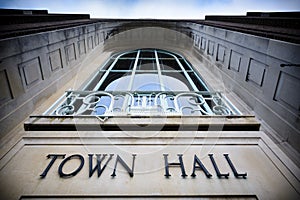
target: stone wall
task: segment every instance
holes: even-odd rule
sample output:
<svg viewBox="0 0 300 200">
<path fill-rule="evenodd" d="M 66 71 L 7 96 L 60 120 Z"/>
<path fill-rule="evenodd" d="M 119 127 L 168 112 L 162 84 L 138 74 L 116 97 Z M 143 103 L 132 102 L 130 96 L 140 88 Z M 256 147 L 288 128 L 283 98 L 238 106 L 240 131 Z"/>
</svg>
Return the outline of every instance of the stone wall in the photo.
<svg viewBox="0 0 300 200">
<path fill-rule="evenodd" d="M 299 66 L 300 60 L 299 54 L 300 50 L 300 46 L 296 44 L 269 39 L 255 36 L 197 24 L 182 25 L 192 28 L 191 36 L 194 40 L 194 47 L 200 55 L 204 57 L 203 61 L 206 63 L 206 67 L 211 70 L 221 72 L 223 77 L 223 80 L 227 88 L 235 93 L 246 103 L 251 107 L 257 116 L 277 133 L 282 142 L 287 142 L 299 151 L 300 133 L 299 119 L 300 99 L 300 70 Z M 291 64 L 285 67 L 284 64 Z"/>
<path fill-rule="evenodd" d="M 7 39 L 0 40 L 0 89 L 1 93 L 0 100 L 0 121 L 1 137 L 22 121 L 39 105 L 60 87 L 74 76 L 83 59 L 87 57 L 94 48 L 102 44 L 109 36 L 113 23 L 99 23 L 88 25 L 48 32 Z"/>
<path fill-rule="evenodd" d="M 204 131 L 181 130 L 176 131 L 30 131 L 20 130 L 13 130 L 10 135 L 18 135 L 21 139 L 1 140 L 0 180 L 4 180 L 0 188 L 0 193 L 3 199 L 72 198 L 123 198 L 127 197 L 144 198 L 188 198 L 235 199 L 299 199 L 299 168 L 266 136 L 264 131 L 220 131 L 216 130 Z M 119 23 L 98 23 L 91 25 L 77 27 L 4 40 L 0 42 L 1 49 L 0 53 L 1 125 L 1 138 L 11 129 L 33 112 L 41 114 L 68 88 L 68 80 L 80 79 L 74 89 L 79 89 L 93 74 L 112 53 L 130 49 L 147 47 L 167 49 L 185 56 L 198 70 L 203 78 L 210 86 L 217 85 L 240 96 L 242 100 L 250 106 L 255 113 L 282 134 L 297 127 L 297 122 L 292 121 L 295 111 L 289 97 L 297 95 L 299 80 L 298 68 L 292 67 L 279 68 L 281 63 L 296 63 L 298 58 L 290 52 L 298 49 L 295 45 L 194 24 L 173 24 L 169 29 L 156 27 L 140 28 L 112 36 L 113 30 Z M 96 159 L 96 155 L 113 154 L 112 160 L 108 163 L 108 155 L 102 162 L 103 175 L 90 174 L 89 164 L 96 167 L 96 160 L 90 160 L 89 154 Z M 209 154 L 213 155 L 221 173 L 230 173 L 228 178 L 218 177 L 215 167 L 210 159 Z M 248 175 L 239 178 L 224 157 L 226 154 L 230 156 L 237 172 Z M 195 161 L 196 155 L 212 175 L 208 178 Z M 170 169 L 170 177 L 166 176 L 166 154 L 170 163 L 178 163 Z M 129 123 L 121 119 L 110 118 L 99 123 Z M 54 154 L 59 156 L 47 174 L 43 173 L 51 161 Z M 142 122 L 143 128 L 151 118 L 133 118 L 133 123 Z M 182 176 L 182 169 L 179 164 L 179 155 L 182 155 L 187 177 Z M 184 120 L 170 118 L 169 121 L 179 121 L 180 125 L 187 125 Z M 132 177 L 124 167 L 126 163 L 132 171 Z M 298 135 L 288 135 L 287 138 L 297 140 Z M 190 34 L 194 40 L 194 44 L 186 37 Z M 133 170 L 133 154 L 137 156 Z M 92 60 L 99 55 L 104 60 Z M 215 84 L 214 81 L 222 81 L 222 84 Z M 193 168 L 195 172 L 197 176 L 193 177 Z M 120 158 L 125 159 L 122 165 Z"/>
<path fill-rule="evenodd" d="M 300 49 L 299 45 L 255 36 L 199 24 L 186 22 L 162 22 L 156 21 L 150 23 L 152 27 L 164 27 L 164 30 L 173 30 L 183 33 L 178 37 L 189 33 L 194 42 L 194 48 L 203 61 L 204 65 L 213 72 L 221 72 L 223 81 L 227 89 L 237 94 L 254 112 L 264 122 L 270 126 L 269 131 L 275 131 L 283 143 L 289 143 L 299 151 L 299 108 L 300 68 L 293 65 L 300 63 L 300 59 L 297 54 Z M 126 28 L 129 22 L 131 29 L 148 27 L 145 23 L 137 23 L 122 21 L 103 22 L 59 30 L 2 40 L 0 42 L 0 77 L 1 101 L 0 126 L 2 136 L 27 117 L 39 105 L 75 74 L 83 59 L 92 52 L 95 47 L 102 45 L 104 40 L 115 34 L 127 31 L 119 27 Z M 120 49 L 141 48 L 141 44 L 148 44 L 148 47 L 159 47 L 168 49 L 168 45 L 183 40 L 179 38 L 169 38 L 170 34 L 154 31 L 147 32 L 135 31 L 136 35 L 126 34 L 117 38 L 112 36 L 113 46 L 111 42 L 106 45 L 106 49 L 123 45 Z M 157 44 L 152 43 L 154 37 L 164 37 L 156 40 Z M 131 38 L 131 40 L 122 40 L 122 36 Z M 136 44 L 128 44 L 124 41 L 134 41 Z M 283 64 L 292 64 L 291 66 L 280 67 Z M 190 48 L 183 44 L 182 48 Z"/>
</svg>

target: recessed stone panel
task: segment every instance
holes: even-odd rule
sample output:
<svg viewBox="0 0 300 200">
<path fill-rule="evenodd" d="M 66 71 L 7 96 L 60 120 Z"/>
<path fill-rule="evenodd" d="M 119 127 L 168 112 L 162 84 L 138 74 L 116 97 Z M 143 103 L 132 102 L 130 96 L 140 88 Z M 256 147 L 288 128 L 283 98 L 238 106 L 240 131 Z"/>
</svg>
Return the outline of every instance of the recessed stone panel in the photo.
<svg viewBox="0 0 300 200">
<path fill-rule="evenodd" d="M 100 42 L 103 42 L 105 37 L 105 32 L 101 32 L 100 35 Z"/>
<path fill-rule="evenodd" d="M 208 50 L 207 51 L 208 55 L 209 55 L 213 56 L 214 54 L 214 50 L 215 42 L 209 40 L 208 43 Z"/>
<path fill-rule="evenodd" d="M 12 93 L 10 85 L 7 74 L 6 70 L 1 70 L 0 73 L 0 103 L 3 103 L 11 99 L 12 99 Z"/>
<path fill-rule="evenodd" d="M 94 38 L 95 42 L 95 46 L 99 45 L 100 39 L 99 33 L 96 33 Z"/>
<path fill-rule="evenodd" d="M 107 32 L 103 32 L 103 35 L 104 41 L 108 39 L 109 36 Z M 134 37 L 137 38 L 141 38 L 141 36 L 140 32 L 138 32 L 134 34 Z"/>
<path fill-rule="evenodd" d="M 82 55 L 86 53 L 86 51 L 85 40 L 83 39 L 84 40 L 80 40 L 78 43 L 79 55 Z"/>
<path fill-rule="evenodd" d="M 205 50 L 206 48 L 206 38 L 202 37 L 201 40 L 200 49 Z"/>
<path fill-rule="evenodd" d="M 260 86 L 262 86 L 265 73 L 267 65 L 266 65 L 263 63 L 253 59 L 250 59 L 249 66 L 248 70 L 247 75 L 246 81 L 250 81 Z"/>
<path fill-rule="evenodd" d="M 231 50 L 229 65 L 229 69 L 239 72 L 241 62 L 242 56 L 243 55 L 235 51 Z"/>
<path fill-rule="evenodd" d="M 91 36 L 87 38 L 87 44 L 88 50 L 90 50 L 94 48 L 93 40 L 93 36 Z"/>
<path fill-rule="evenodd" d="M 63 67 L 62 65 L 61 54 L 60 49 L 58 49 L 49 53 L 49 58 L 51 70 L 53 72 L 58 70 L 62 68 Z"/>
<path fill-rule="evenodd" d="M 225 54 L 226 47 L 225 47 L 222 45 L 218 44 L 217 53 L 217 61 L 224 62 Z"/>
<path fill-rule="evenodd" d="M 76 60 L 75 45 L 73 44 L 75 43 L 71 44 L 65 47 L 66 57 L 68 62 L 70 62 L 74 60 Z"/>
<path fill-rule="evenodd" d="M 195 35 L 194 41 L 194 45 L 197 47 L 199 47 L 200 37 L 197 35 Z"/>
<path fill-rule="evenodd" d="M 38 57 L 31 60 L 21 63 L 19 66 L 20 73 L 23 84 L 25 88 L 28 88 L 35 84 L 43 79 L 41 67 L 40 62 Z"/>
<path fill-rule="evenodd" d="M 281 71 L 278 82 L 276 90 L 274 97 L 275 100 L 285 105 L 288 105 L 295 109 L 299 111 L 300 109 L 300 80 L 299 78 L 285 72 Z"/>
</svg>

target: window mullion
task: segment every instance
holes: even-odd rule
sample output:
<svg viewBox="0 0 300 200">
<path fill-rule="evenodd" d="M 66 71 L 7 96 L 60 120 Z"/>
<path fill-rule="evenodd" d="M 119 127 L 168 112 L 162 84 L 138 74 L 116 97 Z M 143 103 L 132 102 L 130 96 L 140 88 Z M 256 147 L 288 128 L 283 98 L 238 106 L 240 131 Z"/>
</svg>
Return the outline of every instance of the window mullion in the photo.
<svg viewBox="0 0 300 200">
<path fill-rule="evenodd" d="M 130 79 L 130 81 L 128 87 L 128 91 L 132 91 L 133 84 L 136 71 L 137 66 L 140 53 L 140 50 L 138 50 L 136 58 L 135 57 L 135 62 L 133 67 L 132 72 Z M 123 113 L 128 108 L 132 101 L 129 101 L 130 98 L 135 98 L 131 95 L 126 94 L 125 97 L 124 102 L 122 108 Z M 132 104 L 131 106 L 133 106 Z"/>
<path fill-rule="evenodd" d="M 134 65 L 132 72 L 132 73 L 128 87 L 128 91 L 132 91 L 133 84 L 135 75 L 138 62 L 139 59 L 140 49 L 137 53 L 137 54 Z"/>
<path fill-rule="evenodd" d="M 161 91 L 165 91 L 165 86 L 163 81 L 162 76 L 161 70 L 158 57 L 157 52 L 155 49 L 155 55 L 157 66 L 158 73 L 160 85 Z M 167 96 L 164 94 L 159 96 L 160 100 L 160 107 L 161 105 L 164 111 L 165 113 L 166 111 L 167 106 L 168 108 L 167 102 L 165 97 Z"/>
<path fill-rule="evenodd" d="M 200 79 L 198 74 L 194 72 L 194 69 L 193 72 L 196 76 L 198 80 L 208 92 L 209 90 L 206 85 L 202 80 L 201 77 Z M 192 67 L 191 67 L 189 63 L 185 60 L 183 61 L 192 69 L 194 68 Z"/>
<path fill-rule="evenodd" d="M 84 90 L 82 91 L 87 90 L 87 88 L 94 79 L 96 79 L 96 78 L 101 70 L 101 69 L 97 71 L 99 73 L 95 73 L 95 74 L 84 87 L 84 88 L 81 89 Z M 102 66 L 103 67 L 105 67 L 110 60 L 109 58 Z M 95 85 L 94 90 L 96 87 Z M 112 62 L 111 66 L 113 64 Z"/>
<path fill-rule="evenodd" d="M 107 77 L 114 66 L 118 60 L 123 54 L 122 54 L 118 56 L 107 70 L 96 86 L 94 87 L 93 91 L 98 91 L 101 86 Z"/>
<path fill-rule="evenodd" d="M 194 90 L 194 91 L 199 92 L 198 88 L 196 86 L 193 81 L 188 74 L 182 65 L 177 57 L 173 55 L 173 56 L 177 62 L 184 74 L 188 81 L 191 85 Z M 208 113 L 213 114 L 212 110 L 211 109 L 207 104 L 206 101 L 203 105 Z"/>
<path fill-rule="evenodd" d="M 155 56 L 157 67 L 158 74 L 159 80 L 161 91 L 165 91 L 164 83 L 163 80 L 160 66 L 158 57 L 157 52 L 155 49 Z"/>
<path fill-rule="evenodd" d="M 182 65 L 177 57 L 173 55 L 173 56 L 177 62 L 184 74 L 189 83 L 192 87 L 194 91 L 199 91 L 198 89 L 191 78 L 190 77 Z"/>
</svg>

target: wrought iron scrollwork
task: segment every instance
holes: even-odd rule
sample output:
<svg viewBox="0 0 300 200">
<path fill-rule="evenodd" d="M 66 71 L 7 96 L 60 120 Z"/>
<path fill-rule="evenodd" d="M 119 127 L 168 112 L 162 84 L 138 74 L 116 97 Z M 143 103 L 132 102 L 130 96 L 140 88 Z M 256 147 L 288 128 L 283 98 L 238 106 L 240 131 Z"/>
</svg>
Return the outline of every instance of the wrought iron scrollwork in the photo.
<svg viewBox="0 0 300 200">
<path fill-rule="evenodd" d="M 104 116 L 127 115 L 204 115 L 236 115 L 240 112 L 225 98 L 223 98 L 221 93 L 213 92 L 136 92 L 130 92 L 86 91 L 68 91 L 65 99 L 47 114 L 54 115 L 89 115 Z"/>
</svg>

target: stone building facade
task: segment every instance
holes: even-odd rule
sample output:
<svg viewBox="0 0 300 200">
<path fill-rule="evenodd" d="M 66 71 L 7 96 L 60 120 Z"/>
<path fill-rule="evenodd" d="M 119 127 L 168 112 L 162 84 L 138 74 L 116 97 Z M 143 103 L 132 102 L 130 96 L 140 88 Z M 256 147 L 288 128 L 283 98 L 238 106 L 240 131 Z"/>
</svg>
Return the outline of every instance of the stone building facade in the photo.
<svg viewBox="0 0 300 200">
<path fill-rule="evenodd" d="M 152 20 L 90 19 L 88 15 L 68 15 L 50 14 L 46 11 L 1 10 L 1 17 L 10 21 L 1 20 L 0 61 L 1 112 L 0 120 L 1 132 L 0 193 L 3 199 L 41 199 L 144 198 L 261 199 L 300 199 L 299 144 L 300 69 L 299 44 L 299 13 L 249 13 L 243 17 L 227 17 L 209 16 L 204 20 Z"/>
</svg>

